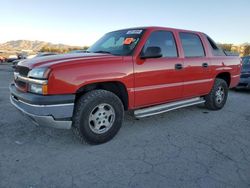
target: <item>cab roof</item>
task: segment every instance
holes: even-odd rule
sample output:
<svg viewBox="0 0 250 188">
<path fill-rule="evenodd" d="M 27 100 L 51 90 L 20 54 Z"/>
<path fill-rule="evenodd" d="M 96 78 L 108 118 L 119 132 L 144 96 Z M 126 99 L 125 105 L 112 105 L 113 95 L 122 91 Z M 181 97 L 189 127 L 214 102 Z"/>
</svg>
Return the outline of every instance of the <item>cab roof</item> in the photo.
<svg viewBox="0 0 250 188">
<path fill-rule="evenodd" d="M 172 28 L 168 27 L 156 26 L 143 26 L 141 27 L 137 27 L 127 28 L 118 30 L 116 31 L 129 30 L 141 30 L 139 29 L 148 30 L 166 30 L 170 31 L 185 32 L 199 33 L 203 33 L 199 31 L 195 31 L 183 29 Z"/>
</svg>

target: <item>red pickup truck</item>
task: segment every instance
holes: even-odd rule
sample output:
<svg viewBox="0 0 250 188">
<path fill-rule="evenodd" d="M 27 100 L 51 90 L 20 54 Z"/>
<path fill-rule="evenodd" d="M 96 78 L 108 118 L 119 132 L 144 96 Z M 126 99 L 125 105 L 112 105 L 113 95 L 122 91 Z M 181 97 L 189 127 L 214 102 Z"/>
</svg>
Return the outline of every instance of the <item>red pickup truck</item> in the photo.
<svg viewBox="0 0 250 188">
<path fill-rule="evenodd" d="M 225 105 L 228 94 L 228 89 L 237 86 L 240 78 L 241 62 L 239 56 L 227 56 L 215 43 L 210 37 L 203 33 L 177 29 L 158 27 L 142 27 L 115 31 L 106 34 L 84 53 L 68 54 L 37 58 L 23 61 L 17 65 L 14 74 L 14 82 L 10 85 L 11 99 L 12 104 L 39 125 L 47 125 L 59 128 L 71 129 L 80 140 L 93 144 L 103 143 L 113 138 L 119 130 L 123 121 L 124 111 L 132 110 L 136 118 L 141 118 L 188 106 L 204 103 L 207 108 L 213 110 L 219 110 Z"/>
</svg>

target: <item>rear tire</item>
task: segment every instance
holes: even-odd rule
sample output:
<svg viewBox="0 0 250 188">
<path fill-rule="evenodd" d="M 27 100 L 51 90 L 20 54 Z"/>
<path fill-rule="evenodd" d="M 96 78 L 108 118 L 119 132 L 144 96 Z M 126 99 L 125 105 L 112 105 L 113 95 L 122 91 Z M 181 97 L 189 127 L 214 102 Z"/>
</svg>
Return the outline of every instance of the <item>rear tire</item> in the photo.
<svg viewBox="0 0 250 188">
<path fill-rule="evenodd" d="M 99 144 L 104 143 L 112 139 L 118 132 L 122 124 L 124 115 L 124 109 L 123 104 L 117 96 L 111 92 L 104 90 L 93 90 L 80 97 L 76 104 L 73 119 L 72 129 L 74 134 L 79 138 L 81 142 L 86 142 L 90 144 Z"/>
<path fill-rule="evenodd" d="M 205 105 L 208 109 L 213 110 L 219 110 L 223 108 L 227 100 L 228 94 L 228 86 L 225 80 L 218 78 L 216 78 L 214 84 L 214 85 L 211 91 L 208 95 L 205 96 Z"/>
</svg>

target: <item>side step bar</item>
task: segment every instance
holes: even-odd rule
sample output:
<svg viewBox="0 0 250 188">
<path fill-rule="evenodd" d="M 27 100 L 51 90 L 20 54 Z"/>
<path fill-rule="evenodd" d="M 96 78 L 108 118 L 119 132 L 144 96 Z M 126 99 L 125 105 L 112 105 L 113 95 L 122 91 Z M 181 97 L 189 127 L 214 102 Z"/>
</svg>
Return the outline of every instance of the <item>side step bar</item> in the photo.
<svg viewBox="0 0 250 188">
<path fill-rule="evenodd" d="M 150 116 L 159 114 L 170 111 L 181 108 L 195 105 L 200 104 L 205 102 L 206 101 L 202 98 L 198 97 L 197 98 L 193 98 L 191 99 L 174 102 L 169 103 L 155 106 L 145 108 L 136 110 L 134 112 L 134 116 L 137 118 L 142 118 Z"/>
</svg>

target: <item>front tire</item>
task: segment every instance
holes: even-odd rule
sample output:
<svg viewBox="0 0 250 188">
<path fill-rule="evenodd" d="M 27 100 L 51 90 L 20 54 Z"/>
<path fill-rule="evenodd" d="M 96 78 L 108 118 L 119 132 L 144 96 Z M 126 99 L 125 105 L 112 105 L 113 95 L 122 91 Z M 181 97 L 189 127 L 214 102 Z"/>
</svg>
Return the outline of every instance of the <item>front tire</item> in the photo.
<svg viewBox="0 0 250 188">
<path fill-rule="evenodd" d="M 124 108 L 122 103 L 120 99 L 116 95 L 111 92 L 104 90 L 93 90 L 80 97 L 76 104 L 75 110 L 74 112 L 72 128 L 73 132 L 82 142 L 86 142 L 90 144 L 99 144 L 104 143 L 112 139 L 118 132 L 122 124 L 124 115 Z"/>
<path fill-rule="evenodd" d="M 228 94 L 228 86 L 225 80 L 217 78 L 216 77 L 214 84 L 214 85 L 211 91 L 208 95 L 205 96 L 205 105 L 208 109 L 213 110 L 219 110 L 223 108 L 227 100 Z"/>
</svg>

